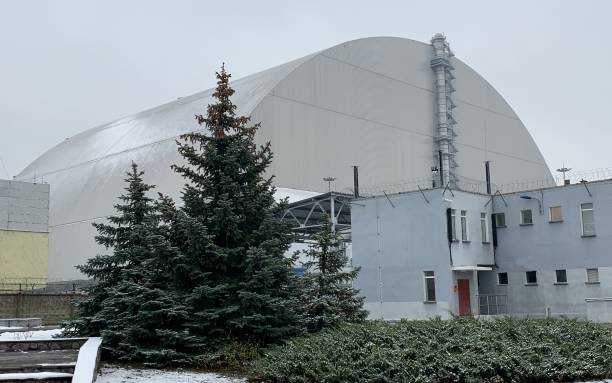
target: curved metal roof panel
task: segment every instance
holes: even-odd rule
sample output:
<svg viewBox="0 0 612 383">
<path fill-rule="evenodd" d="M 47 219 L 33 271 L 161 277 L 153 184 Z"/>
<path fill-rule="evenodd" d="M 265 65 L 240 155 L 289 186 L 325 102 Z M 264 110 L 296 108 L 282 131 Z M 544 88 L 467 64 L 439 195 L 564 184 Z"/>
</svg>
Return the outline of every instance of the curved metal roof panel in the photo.
<svg viewBox="0 0 612 383">
<path fill-rule="evenodd" d="M 45 179 L 48 174 L 64 171 L 89 162 L 96 161 L 131 150 L 140 149 L 167 141 L 173 141 L 182 134 L 199 129 L 198 125 L 194 122 L 194 115 L 205 113 L 205 106 L 212 102 L 213 88 L 188 96 L 83 132 L 65 140 L 42 155 L 23 170 L 16 178 L 23 179 Z M 237 114 L 250 115 L 259 102 L 289 73 L 314 55 L 310 55 L 237 80 L 230 83 L 236 92 L 232 100 L 237 106 Z"/>
<path fill-rule="evenodd" d="M 396 184 L 408 180 L 430 180 L 434 164 L 436 111 L 433 75 L 430 65 L 432 50 L 429 44 L 401 38 L 376 37 L 350 41 L 256 74 L 231 82 L 236 92 L 233 99 L 240 114 L 251 115 L 253 122 L 263 123 L 256 137 L 259 143 L 271 141 L 274 159 L 269 171 L 278 187 L 322 192 L 328 189 L 322 177 L 335 176 L 334 190 L 347 192 L 352 185 L 352 165 L 360 166 L 361 186 Z M 156 185 L 156 190 L 178 198 L 184 180 L 170 169 L 171 164 L 183 162 L 176 152 L 175 139 L 180 135 L 200 128 L 193 115 L 204 113 L 211 100 L 211 89 L 84 132 L 64 141 L 37 159 L 18 175 L 21 180 L 41 179 L 50 183 L 50 249 L 49 276 L 59 278 L 79 277 L 74 267 L 96 253 L 92 223 L 112 214 L 116 197 L 123 192 L 125 173 L 133 160 L 146 172 L 145 182 Z M 492 161 L 493 182 L 498 183 L 521 179 L 553 179 L 540 152 L 518 117 L 492 86 L 466 64 L 453 57 L 456 90 L 454 116 L 457 120 L 458 175 L 465 179 L 480 180 L 484 178 L 484 161 Z"/>
</svg>

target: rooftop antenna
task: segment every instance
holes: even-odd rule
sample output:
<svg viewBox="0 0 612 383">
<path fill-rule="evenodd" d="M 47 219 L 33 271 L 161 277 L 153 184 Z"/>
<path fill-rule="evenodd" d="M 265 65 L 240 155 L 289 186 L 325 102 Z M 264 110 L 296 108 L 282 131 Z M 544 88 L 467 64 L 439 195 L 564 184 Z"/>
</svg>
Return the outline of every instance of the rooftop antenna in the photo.
<svg viewBox="0 0 612 383">
<path fill-rule="evenodd" d="M 331 192 L 331 183 L 337 179 L 334 177 L 326 177 L 322 180 L 328 182 L 328 192 Z"/>
<path fill-rule="evenodd" d="M 566 179 L 566 173 L 572 170 L 572 168 L 569 168 L 565 167 L 564 162 L 563 165 L 561 168 L 555 170 L 558 172 L 562 173 L 563 175 L 563 185 L 565 185 L 569 184 Z"/>
</svg>

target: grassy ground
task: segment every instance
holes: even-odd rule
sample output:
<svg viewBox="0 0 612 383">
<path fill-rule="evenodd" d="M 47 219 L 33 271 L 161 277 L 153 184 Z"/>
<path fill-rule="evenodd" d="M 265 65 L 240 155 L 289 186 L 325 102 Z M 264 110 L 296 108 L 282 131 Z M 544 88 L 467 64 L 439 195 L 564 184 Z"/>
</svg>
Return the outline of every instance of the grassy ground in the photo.
<svg viewBox="0 0 612 383">
<path fill-rule="evenodd" d="M 612 376 L 612 328 L 582 321 L 551 319 L 531 319 L 515 320 L 507 318 L 486 321 L 469 318 L 456 318 L 452 320 L 404 321 L 398 323 L 372 322 L 346 325 L 314 335 L 295 339 L 284 345 L 272 347 L 264 352 L 264 356 L 254 361 L 251 368 L 252 374 L 272 382 L 542 382 L 587 380 Z"/>
</svg>

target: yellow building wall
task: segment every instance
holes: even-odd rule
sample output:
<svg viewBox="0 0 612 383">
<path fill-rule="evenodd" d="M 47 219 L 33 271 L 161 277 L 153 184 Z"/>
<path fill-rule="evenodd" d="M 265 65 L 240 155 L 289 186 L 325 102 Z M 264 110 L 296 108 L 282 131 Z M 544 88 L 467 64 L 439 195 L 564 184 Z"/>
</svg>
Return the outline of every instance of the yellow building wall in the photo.
<svg viewBox="0 0 612 383">
<path fill-rule="evenodd" d="M 27 283 L 41 283 L 46 282 L 48 267 L 48 233 L 12 231 L 0 230 L 0 289 L 5 289 L 12 284 Z"/>
</svg>

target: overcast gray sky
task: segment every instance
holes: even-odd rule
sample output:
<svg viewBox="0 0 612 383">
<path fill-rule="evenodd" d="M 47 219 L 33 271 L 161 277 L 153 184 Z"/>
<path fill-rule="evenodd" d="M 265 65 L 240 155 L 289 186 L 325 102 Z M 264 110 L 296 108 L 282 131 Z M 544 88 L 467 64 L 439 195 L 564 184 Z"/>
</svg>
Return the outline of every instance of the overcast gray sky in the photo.
<svg viewBox="0 0 612 383">
<path fill-rule="evenodd" d="M 351 39 L 381 35 L 399 36 L 427 42 L 435 32 L 445 32 L 456 55 L 486 78 L 510 103 L 535 139 L 550 167 L 554 170 L 563 163 L 576 169 L 612 167 L 611 141 L 612 69 L 612 1 L 490 1 L 312 1 L 228 1 L 148 0 L 52 1 L 0 0 L 0 178 L 15 175 L 39 155 L 64 139 L 84 130 L 211 87 L 214 83 L 214 72 L 224 60 L 236 79 Z"/>
</svg>

